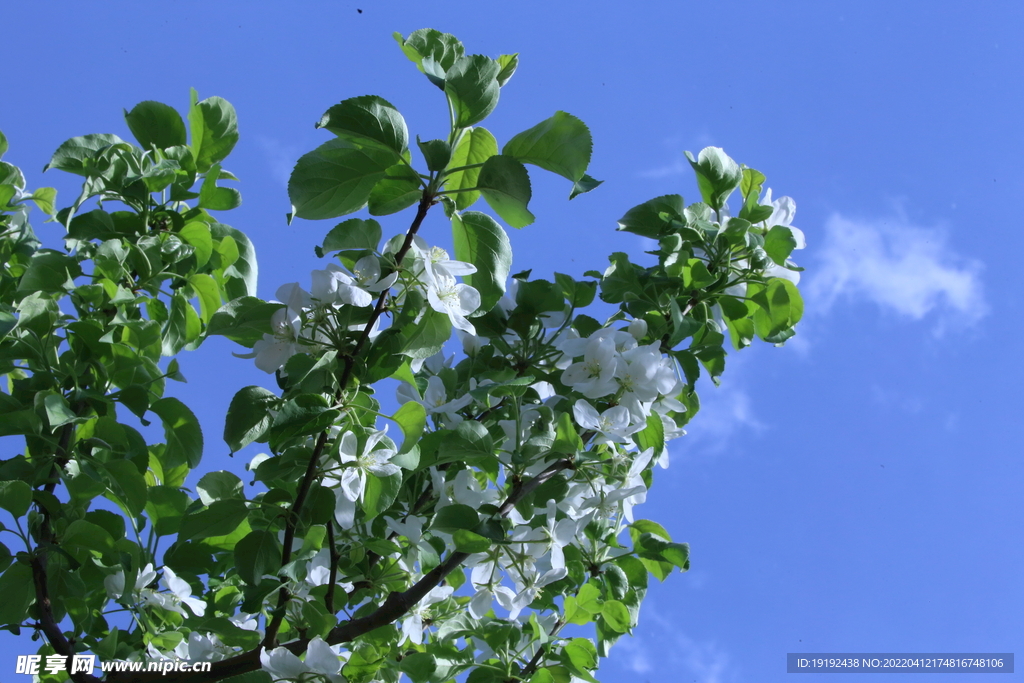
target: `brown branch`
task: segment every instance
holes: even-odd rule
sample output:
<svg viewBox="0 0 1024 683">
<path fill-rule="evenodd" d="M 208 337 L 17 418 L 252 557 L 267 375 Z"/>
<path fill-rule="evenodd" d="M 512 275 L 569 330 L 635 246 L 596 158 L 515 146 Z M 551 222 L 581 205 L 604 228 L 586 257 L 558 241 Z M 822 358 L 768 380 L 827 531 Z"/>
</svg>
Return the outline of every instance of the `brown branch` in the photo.
<svg viewBox="0 0 1024 683">
<path fill-rule="evenodd" d="M 394 622 L 405 614 L 422 599 L 450 573 L 459 567 L 471 554 L 462 552 L 452 552 L 447 559 L 425 575 L 405 592 L 392 592 L 374 612 L 364 617 L 347 621 L 332 629 L 325 640 L 332 645 L 351 641 L 373 630 Z M 106 683 L 213 683 L 260 668 L 260 647 L 253 650 L 213 664 L 210 672 L 155 674 L 146 672 L 114 674 L 106 679 Z M 534 478 L 515 487 L 496 514 L 499 518 L 507 516 L 518 502 L 560 471 L 574 467 L 569 458 L 555 462 Z M 297 655 L 304 653 L 309 643 L 310 638 L 299 638 L 282 646 Z"/>
<path fill-rule="evenodd" d="M 301 482 L 286 523 L 283 543 L 281 567 L 287 565 L 291 557 L 291 546 L 300 516 L 309 491 L 317 473 L 317 466 L 328 438 L 329 430 L 324 430 L 320 435 Z M 340 399 L 351 378 L 356 359 L 368 340 L 374 326 L 384 311 L 389 289 L 384 289 L 380 294 L 374 309 L 351 352 L 345 357 L 345 364 L 336 393 L 336 399 Z M 285 584 L 279 588 L 277 605 L 262 642 L 263 647 L 273 648 L 277 643 L 277 635 L 284 620 L 287 604 L 292 595 Z M 402 246 L 396 254 L 396 263 L 400 266 L 412 243 L 429 209 L 434 204 L 435 198 L 425 190 L 419 203 L 417 213 L 408 231 Z"/>
<path fill-rule="evenodd" d="M 70 659 L 75 653 L 74 648 L 61 630 L 54 617 L 52 609 L 52 604 L 48 594 L 47 575 L 44 558 L 37 553 L 30 561 L 36 597 L 36 602 L 41 628 L 48 641 L 57 654 Z M 99 679 L 88 673 L 78 672 L 69 675 L 74 683 L 100 683 Z M 72 663 L 68 661 L 65 669 L 70 672 Z"/>
</svg>

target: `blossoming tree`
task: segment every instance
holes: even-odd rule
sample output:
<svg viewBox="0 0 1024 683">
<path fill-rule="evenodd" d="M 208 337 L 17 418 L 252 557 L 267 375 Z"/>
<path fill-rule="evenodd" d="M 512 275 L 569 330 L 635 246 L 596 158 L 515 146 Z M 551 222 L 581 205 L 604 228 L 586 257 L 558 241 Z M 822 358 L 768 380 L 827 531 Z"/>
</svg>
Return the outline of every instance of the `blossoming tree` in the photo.
<svg viewBox="0 0 1024 683">
<path fill-rule="evenodd" d="M 256 262 L 250 239 L 211 214 L 238 206 L 239 193 L 219 183 L 235 177 L 221 166 L 238 139 L 234 108 L 221 98 L 191 99 L 186 122 L 168 105 L 144 101 L 125 115 L 137 145 L 106 134 L 72 138 L 58 148 L 47 167 L 84 177 L 82 192 L 70 207 L 55 212 L 53 189 L 28 190 L 20 170 L 0 161 L 0 374 L 4 374 L 0 435 L 23 439 L 23 451 L 0 461 L 0 508 L 6 511 L 0 547 L 0 625 L 14 633 L 42 634 L 38 655 L 23 664 L 39 681 L 397 681 L 404 673 L 413 683 L 594 680 L 599 658 L 636 625 L 649 580 L 689 568 L 688 551 L 656 522 L 637 517 L 658 466 L 668 466 L 667 442 L 679 436 L 700 407 L 694 385 L 702 372 L 717 383 L 724 367 L 726 339 L 738 350 L 758 339 L 782 345 L 803 313 L 791 251 L 804 246 L 789 197 L 772 201 L 764 176 L 711 147 L 690 158 L 703 200 L 687 205 L 678 194 L 658 197 L 626 211 L 618 228 L 657 241 L 656 265 L 641 268 L 622 252 L 581 280 L 556 272 L 552 281 L 512 273 L 512 253 L 502 222 L 516 229 L 532 224 L 528 164 L 568 179 L 572 198 L 601 184 L 586 173 L 591 154 L 590 132 L 580 120 L 562 111 L 500 144 L 482 124 L 518 65 L 518 55 L 468 55 L 456 37 L 423 29 L 397 41 L 404 53 L 443 95 L 451 120 L 446 136 L 410 144 L 405 122 L 394 106 L 377 96 L 354 97 L 329 108 L 317 125 L 333 137 L 298 160 L 288 186 L 294 217 L 322 221 L 369 209 L 326 230 L 316 252 L 324 261 L 306 283 L 283 284 L 272 302 L 255 298 Z M 165 382 L 183 379 L 174 357 L 212 335 L 226 335 L 276 381 L 277 391 L 253 385 L 238 390 L 226 416 L 224 438 L 232 450 L 265 444 L 248 468 L 260 491 L 247 496 L 237 475 L 215 470 L 184 486 L 203 454 L 204 436 L 191 409 L 165 392 Z M 210 671 L 158 673 L 93 669 L 97 661 L 211 661 Z M 30 201 L 65 229 L 63 249 L 45 248 L 28 223 Z M 431 209 L 451 219 L 453 255 L 419 230 Z M 375 217 L 413 212 L 405 231 L 387 239 Z M 164 442 L 148 443 L 129 417 L 163 424 Z M 613 314 L 602 321 L 583 312 L 599 296 Z M 398 380 L 397 402 L 378 399 L 379 384 Z"/>
</svg>

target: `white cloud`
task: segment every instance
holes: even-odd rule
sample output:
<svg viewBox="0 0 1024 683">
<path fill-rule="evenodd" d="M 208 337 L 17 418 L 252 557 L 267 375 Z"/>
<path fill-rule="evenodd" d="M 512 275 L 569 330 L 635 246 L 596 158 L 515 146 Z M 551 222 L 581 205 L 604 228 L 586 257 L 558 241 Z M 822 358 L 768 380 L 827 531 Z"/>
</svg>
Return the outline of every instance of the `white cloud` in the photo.
<svg viewBox="0 0 1024 683">
<path fill-rule="evenodd" d="M 713 640 L 697 640 L 686 635 L 670 620 L 661 616 L 656 607 L 644 605 L 644 618 L 651 625 L 643 629 L 643 635 L 623 638 L 616 643 L 610 662 L 615 666 L 624 668 L 636 676 L 636 680 L 665 680 L 702 683 L 724 683 L 737 680 L 738 672 L 732 663 L 728 652 Z"/>
<path fill-rule="evenodd" d="M 982 265 L 979 261 L 958 256 L 947 244 L 943 230 L 915 226 L 900 218 L 876 221 L 852 219 L 835 213 L 825 224 L 825 237 L 818 250 L 818 262 L 810 266 L 807 291 L 818 309 L 826 310 L 840 298 L 871 301 L 884 309 L 916 321 L 932 315 L 936 320 L 935 332 L 940 333 L 947 328 L 974 324 L 987 313 L 980 276 Z"/>
</svg>

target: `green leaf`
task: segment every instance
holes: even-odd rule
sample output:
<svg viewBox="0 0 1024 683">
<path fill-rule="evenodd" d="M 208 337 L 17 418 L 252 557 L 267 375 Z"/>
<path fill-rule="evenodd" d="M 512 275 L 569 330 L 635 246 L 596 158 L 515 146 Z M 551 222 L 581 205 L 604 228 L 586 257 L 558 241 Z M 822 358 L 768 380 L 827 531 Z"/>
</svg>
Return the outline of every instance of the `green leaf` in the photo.
<svg viewBox="0 0 1024 683">
<path fill-rule="evenodd" d="M 181 238 L 185 240 L 195 248 L 194 254 L 198 268 L 203 268 L 209 261 L 213 253 L 213 245 L 210 226 L 205 223 L 196 221 L 185 224 L 178 233 Z"/>
<path fill-rule="evenodd" d="M 437 661 L 433 655 L 425 652 L 415 652 L 402 658 L 398 665 L 400 670 L 409 676 L 413 683 L 426 683 L 430 680 L 437 668 Z"/>
<path fill-rule="evenodd" d="M 754 320 L 755 330 L 759 338 L 772 343 L 778 343 L 773 337 L 793 328 L 803 316 L 803 302 L 799 290 L 791 281 L 780 278 L 771 278 L 765 290 L 752 297 L 762 308 L 755 313 Z"/>
<path fill-rule="evenodd" d="M 0 159 L 7 152 L 9 148 L 8 141 L 5 135 L 0 131 Z"/>
<path fill-rule="evenodd" d="M 408 133 L 406 123 L 401 115 L 393 105 L 380 97 L 371 95 L 351 98 L 331 107 L 316 124 L 316 128 L 325 128 L 340 138 L 347 139 L 358 144 L 376 143 L 398 155 L 404 154 L 408 146 Z"/>
<path fill-rule="evenodd" d="M 188 281 L 198 297 L 200 305 L 200 319 L 207 325 L 221 305 L 220 289 L 213 277 L 206 274 L 200 273 L 189 276 Z"/>
<path fill-rule="evenodd" d="M 196 486 L 196 490 L 203 504 L 210 505 L 217 500 L 244 499 L 243 483 L 235 474 L 222 470 L 206 473 L 199 481 Z"/>
<path fill-rule="evenodd" d="M 235 299 L 222 306 L 211 318 L 207 330 L 207 335 L 221 335 L 251 349 L 265 334 L 272 333 L 271 320 L 274 313 L 281 308 L 283 304 L 265 302 L 258 298 L 246 296 Z"/>
<path fill-rule="evenodd" d="M 371 215 L 379 216 L 393 214 L 417 203 L 423 197 L 423 189 L 421 179 L 416 171 L 404 163 L 399 163 L 389 168 L 385 177 L 378 181 L 371 190 L 368 201 L 369 211 Z"/>
<path fill-rule="evenodd" d="M 512 156 L 524 163 L 530 163 L 562 176 L 575 183 L 583 177 L 589 164 L 592 152 L 592 139 L 589 129 L 579 118 L 565 112 L 558 111 L 553 116 L 525 131 L 518 134 L 506 143 L 502 150 L 502 155 Z"/>
<path fill-rule="evenodd" d="M 179 290 L 172 297 L 171 301 L 170 316 L 163 332 L 162 354 L 166 356 L 174 356 L 188 344 L 198 339 L 202 331 L 202 325 L 199 317 L 195 310 Z"/>
<path fill-rule="evenodd" d="M 637 433 L 635 438 L 640 449 L 643 450 L 650 448 L 654 448 L 654 456 L 657 457 L 664 451 L 665 445 L 665 441 L 664 426 L 660 414 L 653 413 L 648 416 L 645 428 Z"/>
<path fill-rule="evenodd" d="M 407 57 L 416 64 L 420 71 L 428 75 L 431 81 L 443 89 L 445 72 L 452 67 L 458 59 L 464 55 L 464 48 L 462 44 L 455 36 L 432 29 L 421 29 L 414 32 L 405 40 L 397 31 L 393 36 Z"/>
<path fill-rule="evenodd" d="M 248 237 L 240 231 L 230 226 L 219 223 L 211 223 L 210 228 L 213 239 L 223 242 L 230 236 L 237 250 L 237 258 L 233 259 L 230 266 L 224 269 L 223 274 L 227 279 L 224 289 L 225 299 L 233 299 L 244 296 L 254 296 L 257 290 L 258 268 L 254 247 Z"/>
<path fill-rule="evenodd" d="M 404 437 L 400 453 L 409 452 L 417 443 L 426 424 L 426 410 L 420 402 L 410 401 L 402 405 L 392 418 L 402 430 Z"/>
<path fill-rule="evenodd" d="M 484 425 L 472 420 L 468 420 L 459 424 L 457 428 L 446 436 L 441 446 L 437 463 L 451 462 L 494 457 L 494 445 L 491 437 Z"/>
<path fill-rule="evenodd" d="M 683 223 L 684 200 L 681 195 L 673 194 L 656 197 L 630 209 L 623 217 L 618 220 L 618 230 L 625 231 L 651 238 L 657 239 L 671 230 L 674 222 Z"/>
<path fill-rule="evenodd" d="M 81 276 L 81 269 L 77 260 L 73 257 L 59 252 L 47 250 L 41 250 L 34 253 L 28 263 L 28 267 L 17 286 L 17 292 L 35 292 L 58 293 L 69 291 L 74 288 L 74 278 Z"/>
<path fill-rule="evenodd" d="M 462 128 L 478 123 L 488 116 L 497 105 L 500 89 L 497 79 L 502 67 L 496 61 L 483 55 L 472 55 L 459 58 L 444 74 L 444 89 L 452 108 L 455 126 Z"/>
<path fill-rule="evenodd" d="M 249 512 L 244 500 L 230 499 L 215 502 L 206 508 L 187 515 L 182 520 L 178 539 L 179 543 L 189 540 L 197 540 L 227 535 L 236 530 L 247 516 Z"/>
<path fill-rule="evenodd" d="M 399 474 L 383 477 L 378 477 L 369 473 L 367 477 L 362 504 L 366 519 L 372 519 L 390 508 L 401 489 L 403 477 Z"/>
<path fill-rule="evenodd" d="M 570 194 L 569 199 L 571 200 L 580 195 L 591 191 L 601 185 L 605 181 L 597 180 L 585 173 L 581 178 L 574 183 L 573 188 Z"/>
<path fill-rule="evenodd" d="M 744 168 L 742 171 L 742 176 L 740 184 L 740 191 L 744 201 L 744 209 L 750 209 L 751 207 L 758 206 L 758 202 L 763 184 L 766 178 L 762 173 L 751 168 Z"/>
<path fill-rule="evenodd" d="M 75 421 L 77 417 L 71 409 L 63 395 L 56 393 L 46 393 L 43 398 L 43 402 L 48 422 L 52 430 L 65 424 Z"/>
<path fill-rule="evenodd" d="M 235 563 L 239 576 L 248 584 L 252 586 L 258 585 L 264 574 L 273 574 L 280 568 L 281 558 L 281 550 L 275 535 L 265 530 L 254 530 L 249 533 L 235 546 L 234 553 Z"/>
<path fill-rule="evenodd" d="M 104 467 L 117 486 L 111 488 L 116 497 L 130 515 L 136 517 L 141 514 L 145 507 L 147 500 L 147 484 L 144 477 L 139 471 L 135 464 L 127 460 L 113 460 L 106 463 Z"/>
<path fill-rule="evenodd" d="M 232 399 L 227 412 L 224 433 L 224 439 L 233 453 L 253 442 L 265 441 L 265 435 L 273 420 L 271 406 L 278 399 L 275 394 L 261 387 L 249 386 L 238 391 Z"/>
<path fill-rule="evenodd" d="M 452 326 L 450 320 L 446 314 L 438 312 L 432 309 L 426 309 L 419 323 L 409 330 L 403 330 L 405 344 L 402 353 L 413 358 L 426 358 L 438 352 L 444 343 L 450 338 Z"/>
<path fill-rule="evenodd" d="M 397 162 L 399 157 L 393 151 L 374 146 L 359 144 L 343 138 L 339 138 L 328 142 L 300 158 L 291 174 L 288 187 L 289 196 L 296 216 L 308 219 L 320 219 L 336 217 L 357 211 L 366 205 L 374 185 L 384 177 L 388 169 Z"/>
<path fill-rule="evenodd" d="M 0 601 L 0 625 L 19 625 L 26 619 L 29 608 L 35 600 L 36 593 L 33 580 L 32 571 L 28 564 L 15 563 L 0 575 L 0 594 L 6 597 Z"/>
<path fill-rule="evenodd" d="M 60 540 L 60 547 L 80 562 L 86 562 L 91 560 L 93 551 L 101 555 L 114 551 L 114 542 L 108 531 L 98 525 L 81 519 L 70 522 Z"/>
<path fill-rule="evenodd" d="M 428 170 L 433 173 L 442 171 L 446 168 L 451 160 L 452 154 L 452 148 L 448 141 L 439 139 L 425 141 L 421 141 L 417 135 L 417 144 L 426 161 Z"/>
<path fill-rule="evenodd" d="M 503 87 L 510 79 L 514 74 L 518 66 L 519 61 L 518 57 L 518 53 L 509 55 L 502 55 L 498 57 L 497 61 L 501 69 L 497 76 L 498 85 Z"/>
<path fill-rule="evenodd" d="M 764 240 L 764 247 L 765 251 L 777 265 L 785 265 L 786 261 L 797 246 L 797 242 L 792 231 L 789 227 L 777 225 L 772 227 L 765 235 Z"/>
<path fill-rule="evenodd" d="M 191 145 L 197 169 L 200 173 L 205 173 L 215 164 L 228 156 L 238 140 L 237 115 L 232 105 L 220 97 L 211 97 L 197 102 L 197 92 L 192 88 L 190 98 L 190 108 L 188 117 L 192 136 Z"/>
<path fill-rule="evenodd" d="M 337 418 L 339 411 L 335 409 L 331 409 L 326 399 L 321 394 L 305 393 L 298 395 L 282 404 L 273 421 L 271 436 L 271 444 L 279 443 L 285 439 L 300 436 L 306 436 L 316 434 L 325 429 Z"/>
<path fill-rule="evenodd" d="M 175 109 L 163 103 L 152 101 L 145 101 L 136 105 L 130 112 L 125 111 L 125 119 L 133 135 L 143 149 L 148 150 L 153 146 L 162 149 L 178 145 L 185 145 L 187 141 L 185 125 L 181 117 Z"/>
<path fill-rule="evenodd" d="M 175 467 L 186 462 L 191 469 L 197 467 L 201 459 L 203 450 L 203 438 L 199 423 L 192 411 L 179 400 L 172 397 L 165 397 L 153 403 L 149 408 L 160 417 L 164 425 L 166 444 L 163 459 L 167 467 Z"/>
<path fill-rule="evenodd" d="M 590 305 L 596 295 L 597 286 L 597 282 L 591 281 L 578 281 L 568 275 L 556 272 L 555 277 L 556 282 L 561 288 L 567 302 L 573 307 L 578 309 L 586 307 Z"/>
<path fill-rule="evenodd" d="M 443 506 L 437 511 L 431 524 L 432 528 L 445 533 L 453 533 L 458 530 L 472 530 L 480 524 L 479 516 L 475 510 L 467 505 L 457 504 Z"/>
<path fill-rule="evenodd" d="M 702 260 L 695 258 L 688 260 L 682 271 L 683 286 L 685 290 L 703 289 L 714 283 L 718 280 L 717 276 L 711 274 Z"/>
<path fill-rule="evenodd" d="M 18 480 L 13 481 L 0 481 L 0 507 L 8 511 L 15 517 L 20 517 L 26 514 L 32 501 L 32 490 L 26 482 Z"/>
<path fill-rule="evenodd" d="M 453 534 L 453 539 L 457 551 L 467 553 L 473 553 L 484 552 L 489 549 L 492 544 L 491 540 L 471 531 L 464 529 L 458 529 Z"/>
<path fill-rule="evenodd" d="M 590 672 L 596 668 L 598 659 L 596 648 L 590 640 L 582 638 L 574 638 L 563 647 L 563 663 L 577 676 L 593 683 L 597 683 Z"/>
<path fill-rule="evenodd" d="M 497 143 L 493 135 L 484 127 L 467 128 L 460 137 L 448 166 L 451 169 L 482 164 L 489 158 L 498 154 Z M 472 205 L 480 196 L 479 191 L 460 191 L 476 188 L 481 168 L 477 167 L 448 173 L 445 178 L 445 190 L 452 191 L 456 204 L 456 208 L 461 211 Z"/>
<path fill-rule="evenodd" d="M 527 207 L 532 194 L 529 176 L 524 166 L 512 156 L 496 155 L 487 159 L 480 171 L 477 184 L 485 199 L 494 211 L 512 227 L 521 228 L 530 224 L 536 219 Z"/>
<path fill-rule="evenodd" d="M 380 225 L 376 220 L 352 218 L 345 221 L 332 228 L 325 238 L 318 256 L 337 251 L 354 250 L 376 250 L 382 236 L 382 230 Z"/>
<path fill-rule="evenodd" d="M 699 154 L 696 161 L 688 151 L 686 155 L 697 176 L 698 186 L 705 202 L 716 210 L 722 209 L 730 194 L 740 185 L 742 178 L 742 172 L 738 164 L 729 157 L 720 147 L 706 147 Z"/>
<path fill-rule="evenodd" d="M 455 252 L 455 259 L 473 264 L 477 269 L 476 273 L 464 277 L 465 282 L 476 289 L 480 293 L 481 303 L 479 312 L 484 313 L 490 310 L 504 294 L 506 281 L 510 272 L 512 261 L 511 244 L 503 228 L 489 215 L 478 212 L 466 212 L 460 216 L 454 214 L 451 219 Z"/>
<path fill-rule="evenodd" d="M 617 633 L 624 633 L 628 632 L 631 626 L 631 618 L 628 610 L 624 604 L 617 600 L 609 600 L 602 605 L 601 614 L 607 626 Z"/>
<path fill-rule="evenodd" d="M 50 168 L 54 168 L 78 175 L 87 176 L 100 174 L 94 165 L 90 160 L 102 150 L 116 144 L 124 144 L 124 141 L 115 135 L 107 134 L 92 134 L 84 136 L 71 138 L 60 145 L 44 168 L 44 172 Z"/>
<path fill-rule="evenodd" d="M 180 490 L 170 486 L 160 485 L 149 487 L 145 510 L 153 526 L 155 532 L 159 537 L 178 533 L 182 519 L 190 502 L 187 494 Z"/>
<path fill-rule="evenodd" d="M 55 206 L 55 202 L 57 191 L 55 188 L 47 187 L 38 188 L 30 195 L 27 198 L 32 200 L 41 211 L 50 216 L 56 214 Z"/>
<path fill-rule="evenodd" d="M 221 168 L 219 164 L 214 164 L 207 172 L 201 186 L 198 206 L 202 209 L 223 211 L 237 208 L 241 203 L 241 196 L 238 190 L 232 188 L 218 187 L 216 183 L 221 174 Z"/>
</svg>

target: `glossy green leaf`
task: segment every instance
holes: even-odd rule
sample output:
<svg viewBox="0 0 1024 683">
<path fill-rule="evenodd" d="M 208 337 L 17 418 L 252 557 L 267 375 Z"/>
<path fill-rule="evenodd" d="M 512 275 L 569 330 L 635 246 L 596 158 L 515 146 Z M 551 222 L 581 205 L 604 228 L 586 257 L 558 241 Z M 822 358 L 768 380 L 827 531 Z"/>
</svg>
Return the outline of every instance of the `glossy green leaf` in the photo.
<svg viewBox="0 0 1024 683">
<path fill-rule="evenodd" d="M 157 535 L 162 536 L 175 534 L 179 531 L 182 519 L 190 501 L 187 494 L 177 488 L 161 485 L 149 487 L 147 492 L 146 513 Z"/>
<path fill-rule="evenodd" d="M 417 136 L 417 144 L 426 161 L 427 167 L 430 172 L 439 172 L 445 169 L 451 160 L 452 154 L 452 148 L 448 141 L 439 139 L 421 141 Z"/>
<path fill-rule="evenodd" d="M 512 227 L 521 228 L 530 224 L 536 219 L 527 207 L 532 195 L 529 176 L 524 166 L 512 156 L 496 155 L 487 159 L 482 167 L 476 184 L 487 202 L 496 213 Z"/>
<path fill-rule="evenodd" d="M 43 402 L 47 419 L 51 429 L 55 429 L 66 424 L 76 420 L 77 416 L 71 409 L 63 395 L 55 393 L 48 393 L 43 396 Z"/>
<path fill-rule="evenodd" d="M 617 633 L 625 633 L 629 631 L 631 626 L 631 618 L 628 610 L 624 604 L 617 600 L 609 600 L 602 605 L 601 614 L 607 626 Z"/>
<path fill-rule="evenodd" d="M 280 546 L 274 534 L 264 530 L 254 530 L 247 534 L 234 548 L 235 565 L 239 575 L 246 583 L 253 586 L 258 585 L 264 574 L 273 574 L 280 568 L 281 558 L 281 551 Z"/>
<path fill-rule="evenodd" d="M 772 227 L 764 236 L 764 250 L 777 265 L 785 265 L 786 261 L 797 246 L 797 241 L 794 236 L 792 231 L 789 227 L 776 225 Z"/>
<path fill-rule="evenodd" d="M 198 267 L 201 268 L 207 264 L 213 253 L 213 245 L 210 227 L 205 223 L 197 221 L 193 221 L 188 223 L 178 232 L 179 236 L 185 240 L 195 248 L 194 254 Z"/>
<path fill-rule="evenodd" d="M 646 427 L 635 435 L 635 439 L 640 449 L 645 450 L 649 448 L 653 448 L 655 457 L 660 456 L 665 447 L 665 441 L 664 426 L 661 417 L 658 413 L 651 413 L 646 420 Z"/>
<path fill-rule="evenodd" d="M 181 292 L 176 292 L 171 299 L 170 316 L 163 332 L 163 353 L 166 357 L 175 355 L 188 344 L 196 340 L 202 332 L 202 325 L 199 317 L 195 310 Z"/>
<path fill-rule="evenodd" d="M 740 184 L 742 180 L 742 172 L 738 164 L 729 157 L 720 147 L 706 147 L 698 155 L 696 160 L 688 151 L 686 155 L 697 176 L 698 186 L 705 202 L 717 210 L 722 208 L 730 195 Z"/>
<path fill-rule="evenodd" d="M 200 173 L 205 173 L 215 164 L 228 156 L 239 139 L 236 113 L 232 105 L 220 97 L 211 97 L 198 102 L 196 91 L 192 88 L 190 98 L 190 108 L 188 116 L 192 137 L 190 145 L 194 156 L 197 169 Z"/>
<path fill-rule="evenodd" d="M 444 78 L 444 89 L 452 108 L 455 126 L 461 128 L 473 125 L 483 120 L 493 111 L 498 102 L 500 87 L 496 78 L 502 69 L 496 60 L 481 55 L 472 55 L 459 58 L 446 72 Z"/>
<path fill-rule="evenodd" d="M 175 109 L 165 104 L 154 101 L 145 101 L 136 105 L 130 112 L 125 111 L 124 115 L 127 124 L 133 135 L 143 149 L 148 150 L 153 146 L 162 149 L 178 145 L 185 145 L 187 141 L 185 124 L 181 117 Z"/>
<path fill-rule="evenodd" d="M 414 32 L 406 39 L 401 34 L 396 32 L 393 36 L 407 57 L 416 64 L 420 71 L 433 77 L 431 81 L 443 89 L 443 80 L 445 72 L 465 53 L 463 45 L 455 36 L 432 29 L 421 29 Z"/>
<path fill-rule="evenodd" d="M 434 516 L 431 527 L 439 531 L 447 533 L 453 533 L 458 530 L 470 530 L 476 528 L 480 521 L 479 516 L 475 510 L 467 505 L 453 504 L 441 507 Z"/>
<path fill-rule="evenodd" d="M 503 228 L 487 214 L 476 212 L 467 212 L 460 215 L 453 215 L 451 219 L 455 255 L 455 259 L 473 264 L 477 268 L 477 272 L 464 277 L 465 283 L 475 288 L 480 293 L 481 303 L 478 312 L 485 313 L 495 305 L 505 292 L 505 284 L 511 269 L 512 259 L 511 244 Z"/>
<path fill-rule="evenodd" d="M 233 499 L 244 499 L 243 483 L 235 474 L 223 470 L 206 473 L 196 485 L 196 491 L 204 505 L 210 505 L 215 501 Z"/>
<path fill-rule="evenodd" d="M 404 437 L 400 452 L 405 453 L 411 450 L 418 441 L 426 424 L 426 411 L 422 404 L 416 401 L 409 401 L 404 404 L 395 412 L 393 419 L 402 430 Z"/>
<path fill-rule="evenodd" d="M 74 279 L 80 276 L 82 271 L 77 260 L 73 257 L 59 252 L 47 250 L 40 250 L 33 254 L 27 268 L 19 283 L 17 288 L 19 292 L 38 292 L 57 293 L 71 290 L 75 286 Z"/>
<path fill-rule="evenodd" d="M 483 425 L 476 421 L 468 420 L 459 424 L 455 430 L 447 435 L 442 443 L 437 463 L 453 462 L 484 458 L 488 459 L 494 457 L 494 447 L 493 440 Z"/>
<path fill-rule="evenodd" d="M 502 149 L 502 154 L 514 157 L 524 163 L 530 163 L 562 176 L 573 182 L 579 181 L 585 173 L 589 164 L 592 152 L 592 139 L 589 129 L 579 118 L 565 112 L 557 111 L 552 117 L 513 137 Z"/>
<path fill-rule="evenodd" d="M 368 473 L 362 504 L 363 511 L 367 519 L 372 519 L 390 508 L 401 489 L 402 481 L 401 473 L 385 477 L 379 477 Z"/>
<path fill-rule="evenodd" d="M 467 553 L 475 553 L 484 552 L 489 549 L 492 544 L 491 540 L 471 531 L 464 529 L 457 529 L 453 534 L 453 539 L 457 551 Z"/>
<path fill-rule="evenodd" d="M 412 358 L 426 358 L 438 352 L 451 335 L 452 325 L 450 320 L 446 314 L 437 312 L 432 309 L 427 309 L 418 323 L 411 328 L 403 331 L 405 342 L 402 353 Z"/>
<path fill-rule="evenodd" d="M 164 426 L 166 445 L 163 458 L 167 468 L 185 464 L 192 468 L 198 467 L 203 451 L 203 438 L 199 423 L 192 411 L 179 400 L 172 397 L 166 397 L 152 403 L 150 410 L 160 416 Z"/>
<path fill-rule="evenodd" d="M 50 216 L 56 214 L 55 203 L 57 189 L 50 187 L 42 187 L 35 190 L 27 198 L 32 200 L 35 205 L 44 213 Z"/>
<path fill-rule="evenodd" d="M 763 307 L 754 314 L 755 331 L 760 338 L 774 343 L 772 337 L 790 329 L 798 323 L 802 317 L 803 311 L 803 301 L 798 289 L 791 281 L 779 278 L 774 278 L 769 281 L 767 288 L 753 297 L 756 302 Z"/>
<path fill-rule="evenodd" d="M 271 407 L 277 399 L 277 395 L 259 386 L 248 386 L 238 391 L 232 399 L 227 412 L 224 434 L 224 439 L 233 453 L 240 450 L 250 443 L 265 440 L 265 435 L 273 420 Z"/>
<path fill-rule="evenodd" d="M 618 229 L 651 238 L 657 239 L 671 230 L 674 222 L 683 223 L 684 201 L 682 195 L 672 194 L 654 198 L 630 209 L 623 217 L 618 220 Z"/>
<path fill-rule="evenodd" d="M 207 335 L 221 335 L 251 349 L 265 334 L 272 334 L 271 317 L 284 305 L 277 303 L 269 303 L 257 298 L 247 296 L 235 299 L 225 304 L 212 316 L 207 329 Z"/>
<path fill-rule="evenodd" d="M 398 161 L 398 155 L 392 151 L 373 146 L 363 145 L 339 137 L 322 145 L 312 152 L 300 157 L 290 177 L 288 191 L 296 216 L 308 219 L 321 219 L 337 217 L 359 210 L 366 205 L 374 185 L 384 177 L 388 169 Z"/>
<path fill-rule="evenodd" d="M 497 61 L 500 67 L 500 70 L 496 78 L 500 87 L 504 87 L 514 74 L 518 66 L 519 62 L 518 53 L 507 55 L 502 55 L 498 57 Z"/>
<path fill-rule="evenodd" d="M 92 134 L 69 139 L 60 145 L 44 168 L 44 172 L 52 168 L 83 176 L 95 175 L 99 172 L 91 160 L 99 152 L 113 145 L 125 143 L 118 136 L 109 134 Z"/>
<path fill-rule="evenodd" d="M 214 164 L 207 172 L 201 186 L 198 206 L 203 209 L 222 211 L 237 208 L 241 203 L 241 195 L 237 189 L 217 186 L 217 181 L 221 174 L 221 168 L 219 164 Z"/>
<path fill-rule="evenodd" d="M 363 219 L 353 218 L 342 222 L 330 230 L 318 252 L 318 256 L 337 251 L 354 250 L 376 250 L 382 236 L 381 224 L 372 219 Z"/>
<path fill-rule="evenodd" d="M 389 168 L 385 176 L 373 186 L 368 199 L 368 206 L 370 214 L 376 216 L 389 215 L 395 213 L 415 204 L 423 197 L 423 185 L 418 173 L 413 169 L 402 162 Z"/>
<path fill-rule="evenodd" d="M 71 521 L 60 540 L 60 547 L 80 562 L 88 562 L 93 556 L 93 552 L 102 555 L 114 551 L 114 540 L 104 528 L 83 519 Z"/>
<path fill-rule="evenodd" d="M 234 299 L 245 296 L 254 296 L 257 290 L 258 268 L 254 247 L 248 237 L 240 231 L 230 226 L 216 222 L 210 224 L 211 234 L 214 240 L 223 241 L 230 236 L 237 251 L 237 257 L 233 259 L 231 265 L 222 271 L 226 281 L 223 288 L 226 300 Z"/>
<path fill-rule="evenodd" d="M 329 109 L 315 126 L 319 128 L 324 128 L 341 138 L 347 139 L 358 144 L 377 143 L 399 155 L 404 154 L 408 146 L 408 130 L 404 119 L 392 104 L 377 96 L 361 96 L 345 100 Z"/>
<path fill-rule="evenodd" d="M 744 208 L 747 209 L 758 205 L 758 200 L 760 196 L 763 184 L 766 178 L 762 173 L 751 168 L 743 168 L 740 186 L 740 190 L 744 203 Z"/>
<path fill-rule="evenodd" d="M 477 166 L 447 173 L 445 180 L 445 189 L 453 192 L 457 210 L 464 210 L 473 204 L 480 196 L 479 191 L 470 189 L 477 187 L 480 170 L 479 165 L 498 153 L 497 143 L 494 137 L 487 129 L 480 127 L 471 127 L 463 132 L 453 153 L 448 168 L 453 169 L 469 166 Z"/>
</svg>

